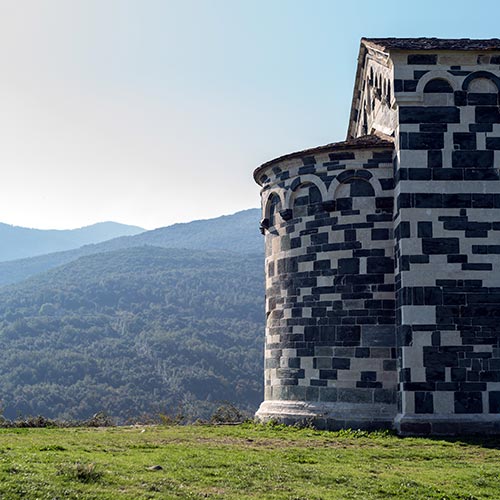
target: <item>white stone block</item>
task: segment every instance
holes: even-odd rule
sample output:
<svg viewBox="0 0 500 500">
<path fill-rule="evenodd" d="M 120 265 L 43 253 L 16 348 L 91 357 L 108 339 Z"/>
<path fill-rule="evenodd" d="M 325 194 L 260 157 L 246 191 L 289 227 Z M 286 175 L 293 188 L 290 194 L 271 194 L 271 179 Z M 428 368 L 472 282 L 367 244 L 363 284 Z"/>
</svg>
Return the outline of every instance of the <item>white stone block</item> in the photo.
<svg viewBox="0 0 500 500">
<path fill-rule="evenodd" d="M 402 306 L 401 308 L 402 320 L 403 324 L 413 325 L 424 324 L 436 324 L 436 306 Z"/>
<path fill-rule="evenodd" d="M 435 391 L 434 394 L 434 402 L 433 400 L 434 408 L 434 413 L 439 414 L 454 414 L 454 392 L 450 391 Z"/>
</svg>

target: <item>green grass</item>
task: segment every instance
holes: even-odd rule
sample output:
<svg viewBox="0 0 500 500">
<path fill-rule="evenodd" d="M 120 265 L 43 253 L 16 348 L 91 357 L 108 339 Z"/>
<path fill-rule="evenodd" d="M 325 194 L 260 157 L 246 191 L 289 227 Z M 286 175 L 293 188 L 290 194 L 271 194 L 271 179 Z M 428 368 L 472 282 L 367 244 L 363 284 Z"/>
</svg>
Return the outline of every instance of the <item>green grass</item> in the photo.
<svg viewBox="0 0 500 500">
<path fill-rule="evenodd" d="M 435 440 L 420 438 L 399 438 L 390 434 L 355 432 L 322 432 L 313 430 L 244 424 L 237 426 L 134 427 L 43 429 L 0 429 L 0 499 L 199 499 L 203 498 L 315 500 L 324 499 L 440 499 L 445 500 L 500 499 L 500 447 L 497 440 Z"/>
</svg>

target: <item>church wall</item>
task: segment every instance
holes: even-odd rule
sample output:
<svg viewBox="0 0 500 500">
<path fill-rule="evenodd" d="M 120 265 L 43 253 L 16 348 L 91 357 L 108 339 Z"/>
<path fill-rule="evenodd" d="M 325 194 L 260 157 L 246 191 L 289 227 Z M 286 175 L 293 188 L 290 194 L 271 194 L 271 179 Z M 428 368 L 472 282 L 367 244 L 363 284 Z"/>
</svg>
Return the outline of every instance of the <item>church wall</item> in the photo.
<svg viewBox="0 0 500 500">
<path fill-rule="evenodd" d="M 276 163 L 261 175 L 266 247 L 266 295 L 265 400 L 257 415 L 263 420 L 271 418 L 291 423 L 301 419 L 312 419 L 317 426 L 325 428 L 391 426 L 396 410 L 396 376 L 393 216 L 392 149 L 338 151 L 306 156 Z"/>
<path fill-rule="evenodd" d="M 500 55 L 464 52 L 421 53 L 391 53 L 394 64 L 394 87 L 398 110 L 398 127 L 396 131 L 395 206 L 396 304 L 400 401 L 397 425 L 402 433 L 456 433 L 482 430 L 500 432 L 500 347 L 499 343 L 500 295 L 500 119 L 498 95 L 500 79 Z"/>
</svg>

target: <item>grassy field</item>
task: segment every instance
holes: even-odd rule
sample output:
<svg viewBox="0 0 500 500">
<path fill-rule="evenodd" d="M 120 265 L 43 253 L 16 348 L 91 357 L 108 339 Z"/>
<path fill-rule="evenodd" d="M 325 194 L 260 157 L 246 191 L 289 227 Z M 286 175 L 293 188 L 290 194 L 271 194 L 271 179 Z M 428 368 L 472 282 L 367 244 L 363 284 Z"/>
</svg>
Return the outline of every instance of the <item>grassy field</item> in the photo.
<svg viewBox="0 0 500 500">
<path fill-rule="evenodd" d="M 0 499 L 199 499 L 204 498 L 313 500 L 318 499 L 500 499 L 500 443 L 492 440 L 435 440 L 419 438 L 399 438 L 388 434 L 355 432 L 323 432 L 311 430 L 245 424 L 236 426 L 145 426 L 102 428 L 34 429 L 0 429 Z"/>
</svg>

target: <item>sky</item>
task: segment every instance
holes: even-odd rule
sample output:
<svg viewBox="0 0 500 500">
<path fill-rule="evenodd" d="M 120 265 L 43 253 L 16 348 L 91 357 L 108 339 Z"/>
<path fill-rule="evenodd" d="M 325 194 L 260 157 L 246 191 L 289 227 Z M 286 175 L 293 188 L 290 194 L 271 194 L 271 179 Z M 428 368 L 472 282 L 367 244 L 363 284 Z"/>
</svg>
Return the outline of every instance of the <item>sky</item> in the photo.
<svg viewBox="0 0 500 500">
<path fill-rule="evenodd" d="M 263 162 L 289 152 L 345 139 L 360 37 L 399 37 L 486 38 L 499 37 L 500 1 L 484 0 L 475 4 L 461 0 L 421 0 L 417 2 L 350 0 L 0 0 L 0 222 L 27 227 L 65 229 L 111 220 L 151 229 L 189 220 L 209 218 L 259 206 L 259 188 L 252 179 L 252 171 Z"/>
</svg>

